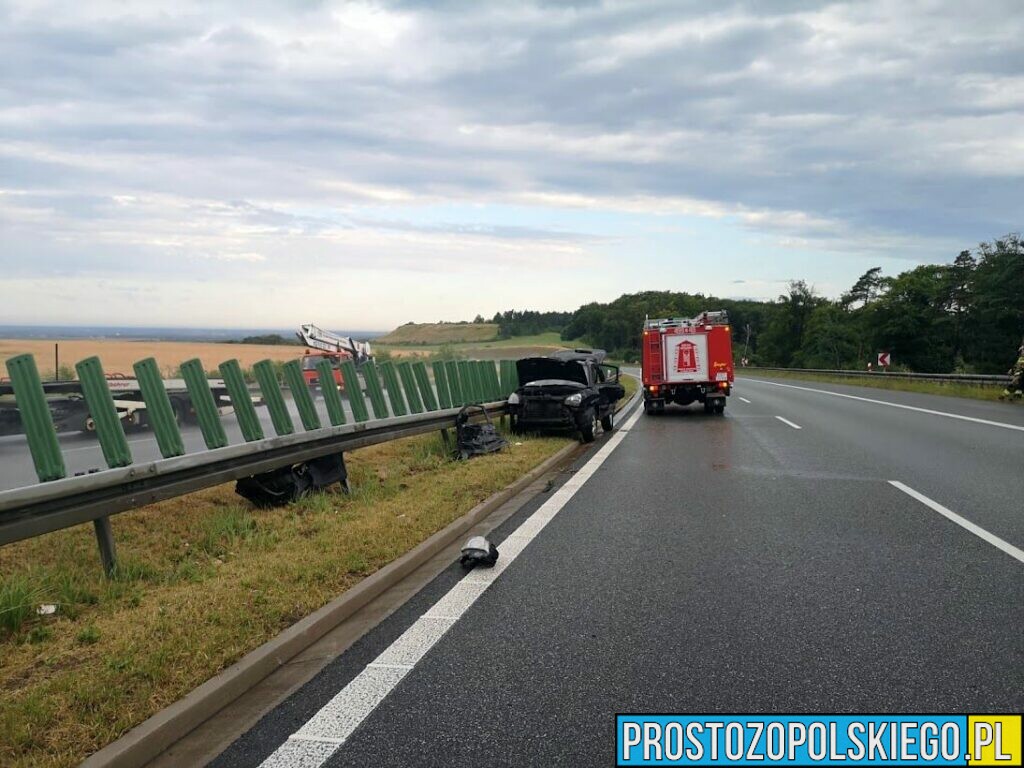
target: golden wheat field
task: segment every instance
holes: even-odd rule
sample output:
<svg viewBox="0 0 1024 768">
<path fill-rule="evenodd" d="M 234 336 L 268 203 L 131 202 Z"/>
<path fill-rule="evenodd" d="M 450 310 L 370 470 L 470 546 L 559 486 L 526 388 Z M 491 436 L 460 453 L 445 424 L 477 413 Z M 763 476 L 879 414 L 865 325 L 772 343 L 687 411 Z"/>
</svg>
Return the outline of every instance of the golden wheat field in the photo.
<svg viewBox="0 0 1024 768">
<path fill-rule="evenodd" d="M 17 339 L 0 339 L 0 377 L 7 377 L 6 359 L 25 352 L 35 355 L 37 365 L 44 378 L 51 378 L 55 369 L 54 345 L 58 344 L 60 368 L 73 368 L 75 362 L 94 355 L 99 356 L 106 374 L 121 373 L 132 375 L 132 363 L 150 356 L 154 357 L 164 373 L 175 371 L 182 362 L 198 356 L 206 370 L 213 370 L 224 361 L 235 357 L 244 369 L 263 359 L 285 361 L 299 357 L 305 352 L 302 346 L 239 344 L 232 344 L 212 342 L 190 342 L 81 339 L 65 340 Z"/>
</svg>

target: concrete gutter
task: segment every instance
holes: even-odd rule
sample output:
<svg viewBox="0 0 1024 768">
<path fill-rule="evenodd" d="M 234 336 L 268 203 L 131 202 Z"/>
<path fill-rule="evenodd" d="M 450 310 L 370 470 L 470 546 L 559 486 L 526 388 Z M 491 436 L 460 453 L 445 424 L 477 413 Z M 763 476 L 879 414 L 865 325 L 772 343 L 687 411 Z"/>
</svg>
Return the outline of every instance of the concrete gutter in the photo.
<svg viewBox="0 0 1024 768">
<path fill-rule="evenodd" d="M 511 484 L 474 507 L 467 513 L 321 608 L 246 655 L 230 667 L 129 731 L 122 737 L 91 755 L 81 764 L 81 768 L 141 768 L 217 713 L 320 639 L 366 605 L 404 579 L 542 476 L 568 459 L 580 447 L 575 442 L 560 450 Z M 621 411 L 636 401 L 635 396 L 616 410 Z"/>
</svg>

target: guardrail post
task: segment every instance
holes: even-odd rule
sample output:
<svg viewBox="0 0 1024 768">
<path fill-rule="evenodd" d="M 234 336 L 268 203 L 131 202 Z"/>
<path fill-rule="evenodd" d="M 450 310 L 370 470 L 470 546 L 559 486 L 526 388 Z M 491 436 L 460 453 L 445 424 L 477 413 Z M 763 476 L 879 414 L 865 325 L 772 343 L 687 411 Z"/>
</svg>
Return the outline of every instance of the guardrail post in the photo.
<svg viewBox="0 0 1024 768">
<path fill-rule="evenodd" d="M 115 542 L 109 517 L 104 516 L 93 520 L 95 534 L 105 575 L 109 578 L 113 576 L 117 563 Z"/>
<path fill-rule="evenodd" d="M 347 421 L 342 400 L 339 393 L 337 384 L 334 377 L 334 369 L 329 359 L 323 358 L 317 365 L 318 379 L 325 404 L 331 424 L 335 426 L 345 425 Z"/>
<path fill-rule="evenodd" d="M 340 364 L 345 389 L 356 422 L 364 422 L 370 419 L 359 377 L 354 364 L 351 360 L 346 360 Z"/>
<path fill-rule="evenodd" d="M 24 354 L 8 359 L 6 365 L 13 387 L 16 403 L 38 477 L 41 483 L 64 478 L 66 471 L 53 420 L 34 359 L 30 354 Z"/>
<path fill-rule="evenodd" d="M 231 359 L 220 364 L 219 369 L 229 395 L 238 424 L 246 442 L 258 441 L 264 439 L 264 433 L 239 364 L 236 359 Z"/>
<path fill-rule="evenodd" d="M 363 376 L 366 383 L 368 393 L 375 418 L 385 418 L 389 415 L 387 410 L 379 373 L 375 365 L 372 361 L 367 361 L 362 367 Z"/>
<path fill-rule="evenodd" d="M 94 356 L 78 362 L 75 366 L 82 391 L 89 409 L 89 413 L 107 465 L 112 468 L 127 466 L 132 463 L 131 452 L 106 379 L 99 358 Z"/>
<path fill-rule="evenodd" d="M 314 404 L 308 385 L 305 380 L 298 360 L 291 360 L 283 364 L 284 378 L 288 385 L 300 416 L 304 429 L 308 431 L 321 428 L 321 423 Z M 329 380 L 328 386 L 333 385 L 333 375 Z"/>
<path fill-rule="evenodd" d="M 431 386 L 425 363 L 422 361 L 417 361 L 412 364 L 413 374 L 420 392 L 422 401 L 427 411 L 436 411 L 438 408 L 438 401 Z M 438 395 L 441 391 L 441 384 L 438 382 Z M 437 371 L 435 367 L 435 376 Z"/>
<path fill-rule="evenodd" d="M 280 436 L 294 433 L 294 426 L 289 413 L 271 361 L 267 359 L 254 364 L 253 371 L 259 385 L 262 396 L 267 405 L 276 434 Z"/>
<path fill-rule="evenodd" d="M 407 414 L 407 410 L 396 371 L 393 363 L 389 361 L 385 361 L 379 367 L 379 371 L 384 381 L 387 390 L 388 398 L 391 404 L 391 408 L 393 416 L 403 416 Z"/>
<path fill-rule="evenodd" d="M 146 407 L 146 417 L 154 432 L 161 454 L 165 458 L 183 455 L 185 450 L 176 417 L 155 359 L 151 357 L 137 362 L 133 366 Z"/>
<path fill-rule="evenodd" d="M 409 411 L 415 414 L 422 413 L 424 409 L 417 387 L 413 372 L 411 363 L 405 361 L 397 363 L 395 367 L 401 381 L 408 405 Z"/>
<path fill-rule="evenodd" d="M 219 415 L 218 409 L 201 362 L 197 357 L 181 363 L 180 369 L 207 448 L 212 449 L 228 446 L 228 440 Z"/>
</svg>

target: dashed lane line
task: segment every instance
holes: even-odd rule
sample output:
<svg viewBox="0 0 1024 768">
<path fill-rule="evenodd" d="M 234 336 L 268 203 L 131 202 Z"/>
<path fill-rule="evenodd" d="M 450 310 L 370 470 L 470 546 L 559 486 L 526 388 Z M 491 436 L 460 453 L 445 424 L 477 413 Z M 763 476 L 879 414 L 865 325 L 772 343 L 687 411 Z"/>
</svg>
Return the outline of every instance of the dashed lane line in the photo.
<svg viewBox="0 0 1024 768">
<path fill-rule="evenodd" d="M 948 519 L 1014 558 L 1024 564 L 1024 551 L 1014 546 L 947 508 L 941 504 L 913 489 L 899 481 L 889 480 L 889 484 L 937 512 Z"/>
</svg>

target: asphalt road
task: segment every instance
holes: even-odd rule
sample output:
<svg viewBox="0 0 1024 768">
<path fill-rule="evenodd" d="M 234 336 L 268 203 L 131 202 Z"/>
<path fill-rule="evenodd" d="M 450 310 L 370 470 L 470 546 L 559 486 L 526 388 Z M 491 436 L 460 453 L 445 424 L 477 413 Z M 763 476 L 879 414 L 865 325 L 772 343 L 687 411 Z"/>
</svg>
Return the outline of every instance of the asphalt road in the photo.
<svg viewBox="0 0 1024 768">
<path fill-rule="evenodd" d="M 602 436 L 567 485 L 542 495 L 495 532 L 505 558 L 494 573 L 449 569 L 269 714 L 214 761 L 215 766 L 572 765 L 613 765 L 615 712 L 979 712 L 1024 710 L 1024 445 L 1024 408 L 821 383 L 739 381 L 724 417 L 707 416 L 697 406 L 638 418 L 623 433 Z"/>
<path fill-rule="evenodd" d="M 38 480 L 24 435 L 0 436 L 0 491 L 36 484 Z M 90 434 L 77 432 L 58 434 L 68 476 L 107 468 L 97 438 Z M 153 431 L 148 428 L 129 430 L 126 434 L 135 463 L 162 459 Z M 206 451 L 206 446 L 198 425 L 194 423 L 184 423 L 181 428 L 186 454 Z M 228 412 L 221 417 L 230 446 L 244 442 L 234 413 Z M 260 406 L 255 409 L 266 436 L 276 435 L 267 407 Z M 296 406 L 285 391 L 286 403 L 297 431 L 303 430 Z M 316 396 L 315 401 L 322 424 L 330 424 L 322 398 Z M 353 420 L 347 398 L 343 402 L 348 420 Z"/>
</svg>

